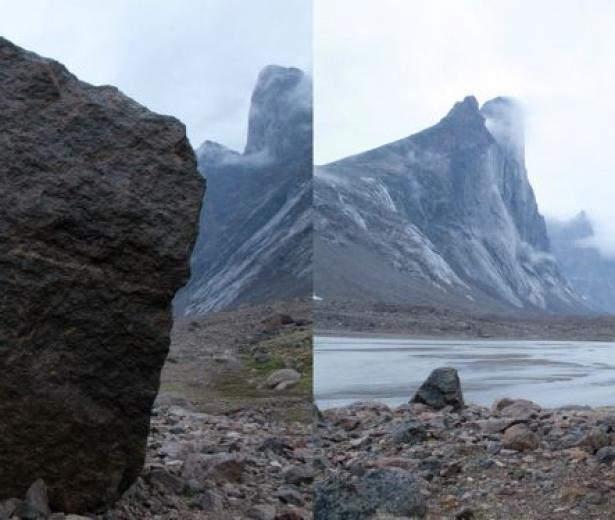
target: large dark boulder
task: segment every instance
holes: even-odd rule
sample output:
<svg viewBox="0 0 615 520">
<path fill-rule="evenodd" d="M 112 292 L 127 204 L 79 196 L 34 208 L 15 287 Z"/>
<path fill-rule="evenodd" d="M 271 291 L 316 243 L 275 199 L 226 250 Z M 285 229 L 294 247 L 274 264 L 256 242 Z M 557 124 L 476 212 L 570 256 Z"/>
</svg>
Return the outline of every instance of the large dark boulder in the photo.
<svg viewBox="0 0 615 520">
<path fill-rule="evenodd" d="M 151 407 L 159 385 L 159 373 L 168 351 L 172 296 L 188 277 L 188 260 L 196 233 L 203 186 L 183 125 L 174 118 L 156 115 L 110 86 L 96 87 L 80 82 L 59 63 L 28 53 L 0 37 L 0 375 L 0 498 L 24 496 L 30 485 L 40 477 L 48 486 L 52 508 L 71 512 L 96 510 L 113 502 L 137 477 L 143 465 Z"/>
<path fill-rule="evenodd" d="M 433 370 L 429 376 L 418 389 L 411 402 L 424 404 L 436 409 L 441 409 L 447 406 L 451 406 L 455 410 L 459 410 L 464 407 L 464 403 L 459 376 L 456 369 L 449 367 L 443 367 Z"/>
</svg>

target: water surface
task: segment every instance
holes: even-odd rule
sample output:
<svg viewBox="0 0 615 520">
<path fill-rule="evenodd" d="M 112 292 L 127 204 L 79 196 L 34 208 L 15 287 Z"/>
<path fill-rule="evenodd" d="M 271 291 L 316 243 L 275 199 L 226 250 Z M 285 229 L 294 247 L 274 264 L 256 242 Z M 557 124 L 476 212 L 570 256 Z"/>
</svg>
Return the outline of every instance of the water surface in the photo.
<svg viewBox="0 0 615 520">
<path fill-rule="evenodd" d="M 358 400 L 380 400 L 394 407 L 408 401 L 420 384 L 434 368 L 445 366 L 458 368 L 466 401 L 489 406 L 496 398 L 506 397 L 530 399 L 545 407 L 554 407 L 568 405 L 615 406 L 615 343 L 567 341 L 439 340 L 426 340 L 391 338 L 316 336 L 314 340 L 314 390 L 317 403 L 321 408 L 342 406 Z"/>
</svg>

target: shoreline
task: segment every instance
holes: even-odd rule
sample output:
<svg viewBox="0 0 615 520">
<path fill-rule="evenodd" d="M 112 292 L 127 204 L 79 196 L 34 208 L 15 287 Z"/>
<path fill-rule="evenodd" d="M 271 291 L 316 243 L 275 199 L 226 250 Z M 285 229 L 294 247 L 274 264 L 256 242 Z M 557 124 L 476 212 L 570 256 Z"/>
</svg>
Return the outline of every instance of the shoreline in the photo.
<svg viewBox="0 0 615 520">
<path fill-rule="evenodd" d="M 348 406 L 319 411 L 317 443 L 324 468 L 315 486 L 315 518 L 345 518 L 359 511 L 367 517 L 384 507 L 393 517 L 409 516 L 431 520 L 453 519 L 498 520 L 521 518 L 528 520 L 583 518 L 601 519 L 615 517 L 615 504 L 611 498 L 615 490 L 615 406 L 543 408 L 531 401 L 505 398 L 497 400 L 490 406 L 465 405 L 460 408 L 411 403 L 392 408 L 377 402 L 357 402 Z M 404 497 L 399 502 L 392 497 Z"/>
<path fill-rule="evenodd" d="M 323 408 L 319 407 L 316 398 L 314 405 L 317 410 L 322 413 L 354 408 L 366 405 L 370 406 L 374 405 L 386 407 L 393 413 L 398 409 L 402 409 L 410 404 L 411 399 L 409 398 L 404 402 L 398 405 L 391 406 L 377 398 L 372 399 L 358 399 L 347 404 L 339 406 Z M 543 412 L 562 412 L 569 411 L 582 412 L 611 413 L 615 414 L 615 397 L 612 405 L 594 406 L 576 403 L 572 403 L 565 405 L 553 407 L 543 407 L 537 402 Z M 472 408 L 489 408 L 491 406 L 468 401 L 465 407 Z M 511 398 L 514 400 L 524 400 L 522 399 Z"/>
<path fill-rule="evenodd" d="M 512 340 L 615 342 L 615 316 L 609 315 L 570 316 L 558 315 L 522 315 L 514 314 L 506 315 L 470 312 L 458 309 L 454 310 L 425 305 L 382 304 L 344 301 L 330 301 L 326 302 L 315 302 L 313 312 L 316 335 L 330 336 L 337 335 L 372 337 L 377 336 L 416 339 Z"/>
<path fill-rule="evenodd" d="M 559 337 L 503 336 L 463 336 L 448 334 L 440 334 L 426 335 L 413 333 L 393 332 L 378 332 L 362 331 L 341 329 L 337 330 L 333 329 L 314 330 L 314 337 L 320 337 L 329 338 L 334 337 L 361 338 L 383 338 L 417 340 L 434 341 L 470 341 L 485 342 L 498 341 L 509 342 L 524 341 L 549 342 L 576 342 L 615 343 L 615 338 L 573 339 L 568 339 Z"/>
</svg>

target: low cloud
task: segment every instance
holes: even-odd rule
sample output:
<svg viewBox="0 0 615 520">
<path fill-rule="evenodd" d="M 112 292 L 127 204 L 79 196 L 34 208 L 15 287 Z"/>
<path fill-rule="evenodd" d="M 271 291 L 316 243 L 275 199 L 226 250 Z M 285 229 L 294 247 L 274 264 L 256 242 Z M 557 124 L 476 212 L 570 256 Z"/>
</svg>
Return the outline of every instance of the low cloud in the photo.
<svg viewBox="0 0 615 520">
<path fill-rule="evenodd" d="M 571 217 L 584 209 L 596 220 L 596 243 L 605 254 L 615 251 L 615 220 L 612 200 L 615 189 L 615 150 L 612 133 L 615 110 L 615 33 L 611 28 L 615 15 L 615 3 L 605 0 L 587 2 L 564 0 L 536 2 L 528 0 L 479 0 L 426 2 L 421 0 L 335 0 L 315 0 L 315 106 L 315 154 L 317 164 L 327 163 L 415 133 L 439 121 L 455 103 L 471 93 L 482 102 L 498 96 L 511 96 L 521 101 L 526 111 L 525 151 L 528 174 L 542 212 L 564 218 Z"/>
</svg>

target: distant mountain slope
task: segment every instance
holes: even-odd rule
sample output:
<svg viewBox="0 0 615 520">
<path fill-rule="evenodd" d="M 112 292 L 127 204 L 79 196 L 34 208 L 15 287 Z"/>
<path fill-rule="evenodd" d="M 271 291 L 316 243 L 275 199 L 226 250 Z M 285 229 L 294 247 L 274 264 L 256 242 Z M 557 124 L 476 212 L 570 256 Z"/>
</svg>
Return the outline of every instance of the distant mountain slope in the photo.
<svg viewBox="0 0 615 520">
<path fill-rule="evenodd" d="M 176 314 L 201 314 L 236 306 L 243 303 L 256 303 L 298 297 L 309 297 L 312 292 L 311 274 L 312 134 L 312 80 L 299 69 L 268 66 L 260 73 L 253 93 L 249 118 L 247 144 L 243 154 L 230 150 L 219 144 L 207 141 L 197 151 L 199 170 L 207 178 L 208 188 L 201 217 L 201 229 L 192 260 L 192 275 L 188 285 L 176 296 L 175 309 Z"/>
<path fill-rule="evenodd" d="M 551 253 L 546 228 L 527 177 L 524 159 L 523 123 L 520 110 L 511 99 L 497 98 L 487 103 L 480 110 L 476 98 L 468 97 L 458 104 L 436 125 L 408 138 L 315 169 L 315 295 L 325 299 L 363 299 L 387 302 L 419 302 L 489 311 L 514 309 L 547 312 L 578 312 L 582 305 L 561 274 Z"/>
<path fill-rule="evenodd" d="M 574 218 L 568 221 L 561 221 L 550 219 L 547 222 L 553 250 L 564 274 L 570 282 L 575 291 L 581 296 L 586 304 L 596 311 L 615 314 L 615 259 L 605 257 L 599 250 L 588 242 L 594 235 L 594 230 L 590 221 L 585 212 L 581 212 Z"/>
</svg>

